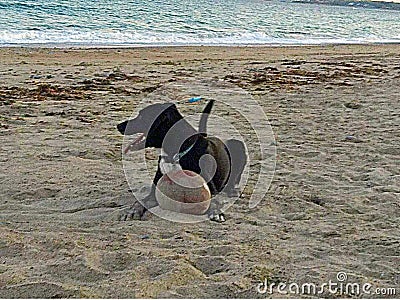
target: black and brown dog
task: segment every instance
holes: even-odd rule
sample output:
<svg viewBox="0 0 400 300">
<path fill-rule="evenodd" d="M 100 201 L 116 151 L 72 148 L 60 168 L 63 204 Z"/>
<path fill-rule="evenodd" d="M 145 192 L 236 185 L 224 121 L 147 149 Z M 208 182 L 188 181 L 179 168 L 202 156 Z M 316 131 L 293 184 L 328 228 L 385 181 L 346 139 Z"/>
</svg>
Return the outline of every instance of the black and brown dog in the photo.
<svg viewBox="0 0 400 300">
<path fill-rule="evenodd" d="M 126 135 L 141 134 L 134 142 L 130 144 L 126 151 L 153 147 L 161 149 L 162 153 L 159 158 L 158 167 L 150 193 L 146 198 L 141 200 L 144 206 L 138 202 L 122 216 L 122 220 L 133 219 L 140 219 L 147 209 L 157 206 L 157 202 L 155 198 L 155 186 L 164 173 L 168 172 L 170 166 L 178 165 L 185 170 L 190 170 L 202 175 L 206 180 L 209 188 L 213 196 L 223 191 L 230 197 L 235 197 L 239 196 L 238 186 L 247 161 L 246 153 L 244 144 L 240 140 L 231 139 L 224 142 L 216 137 L 208 137 L 206 131 L 206 124 L 214 103 L 211 99 L 204 109 L 201 118 L 198 132 L 189 124 L 179 112 L 175 104 L 169 103 L 151 105 L 141 110 L 136 118 L 125 121 L 117 125 L 119 132 Z M 225 220 L 218 204 L 213 201 L 208 213 L 211 220 L 221 222 Z"/>
</svg>

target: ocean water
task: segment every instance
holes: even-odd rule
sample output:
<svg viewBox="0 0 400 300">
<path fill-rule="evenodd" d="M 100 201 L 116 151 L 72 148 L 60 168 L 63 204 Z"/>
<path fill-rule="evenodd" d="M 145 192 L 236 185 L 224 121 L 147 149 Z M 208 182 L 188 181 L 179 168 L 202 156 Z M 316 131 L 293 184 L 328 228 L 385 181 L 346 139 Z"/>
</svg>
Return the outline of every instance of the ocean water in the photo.
<svg viewBox="0 0 400 300">
<path fill-rule="evenodd" d="M 264 44 L 299 44 L 400 42 L 400 10 L 369 9 L 357 7 L 294 3 L 275 0 L 268 1 L 262 0 L 158 0 L 151 1 L 137 0 L 34 0 L 0 0 L 0 46 L 28 44 L 77 45 L 87 46 L 138 45 L 241 45 Z"/>
</svg>

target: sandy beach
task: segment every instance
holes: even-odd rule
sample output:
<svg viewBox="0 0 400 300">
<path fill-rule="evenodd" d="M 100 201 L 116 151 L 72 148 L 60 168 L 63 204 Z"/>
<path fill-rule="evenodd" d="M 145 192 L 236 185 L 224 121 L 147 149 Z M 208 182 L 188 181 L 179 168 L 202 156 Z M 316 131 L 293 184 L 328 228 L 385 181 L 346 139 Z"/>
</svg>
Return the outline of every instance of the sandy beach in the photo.
<svg viewBox="0 0 400 300">
<path fill-rule="evenodd" d="M 266 278 L 271 282 L 322 283 L 335 280 L 338 272 L 345 272 L 350 282 L 371 284 L 373 289 L 395 287 L 400 294 L 400 45 L 338 45 L 333 46 L 274 47 L 189 47 L 114 49 L 36 48 L 0 48 L 0 125 L 1 129 L 0 218 L 0 297 L 64 297 L 130 298 L 141 297 L 237 297 L 241 298 L 298 297 L 303 295 L 259 294 L 256 286 Z M 277 150 L 276 172 L 268 192 L 256 209 L 248 208 L 248 192 L 227 211 L 225 223 L 205 222 L 194 224 L 178 224 L 149 215 L 145 221 L 118 221 L 118 215 L 135 202 L 124 175 L 121 159 L 122 136 L 115 129 L 116 124 L 130 117 L 136 104 L 159 87 L 173 81 L 195 78 L 217 80 L 237 85 L 251 94 L 261 105 L 273 128 Z M 213 114 L 224 114 L 228 108 L 217 105 Z M 344 297 L 339 294 L 323 293 L 321 297 Z M 362 297 L 382 297 L 370 294 Z"/>
</svg>

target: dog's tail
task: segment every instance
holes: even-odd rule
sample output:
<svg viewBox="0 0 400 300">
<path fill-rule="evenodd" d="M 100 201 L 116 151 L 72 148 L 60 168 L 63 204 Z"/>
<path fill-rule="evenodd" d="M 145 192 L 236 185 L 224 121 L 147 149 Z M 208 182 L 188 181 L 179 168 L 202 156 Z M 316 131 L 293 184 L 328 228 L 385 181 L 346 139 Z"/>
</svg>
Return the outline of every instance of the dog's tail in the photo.
<svg viewBox="0 0 400 300">
<path fill-rule="evenodd" d="M 199 124 L 199 133 L 200 133 L 206 136 L 207 134 L 207 124 L 208 118 L 214 104 L 215 100 L 210 100 L 203 110 L 201 118 Z"/>
</svg>

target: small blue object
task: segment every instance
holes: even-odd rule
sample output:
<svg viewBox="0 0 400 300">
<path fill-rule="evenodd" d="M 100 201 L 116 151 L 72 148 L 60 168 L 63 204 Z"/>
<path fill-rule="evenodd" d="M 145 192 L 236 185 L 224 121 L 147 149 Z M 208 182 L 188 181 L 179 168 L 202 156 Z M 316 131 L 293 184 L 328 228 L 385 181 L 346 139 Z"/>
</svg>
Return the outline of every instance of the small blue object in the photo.
<svg viewBox="0 0 400 300">
<path fill-rule="evenodd" d="M 189 103 L 193 103 L 201 100 L 203 98 L 201 97 L 193 97 L 188 100 Z"/>
</svg>

